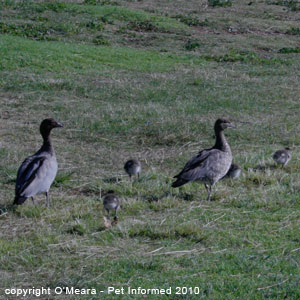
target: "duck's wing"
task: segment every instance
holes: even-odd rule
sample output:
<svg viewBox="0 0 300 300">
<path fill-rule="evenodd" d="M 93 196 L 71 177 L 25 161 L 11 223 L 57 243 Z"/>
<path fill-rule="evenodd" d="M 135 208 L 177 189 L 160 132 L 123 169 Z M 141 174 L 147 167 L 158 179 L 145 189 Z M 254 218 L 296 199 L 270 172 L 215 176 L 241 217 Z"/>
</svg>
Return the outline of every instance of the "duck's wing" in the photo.
<svg viewBox="0 0 300 300">
<path fill-rule="evenodd" d="M 42 167 L 46 159 L 46 157 L 42 156 L 35 156 L 33 155 L 24 160 L 24 161 L 21 165 L 18 171 L 16 183 L 16 195 L 21 195 L 24 191 L 34 180 L 38 174 L 42 171 Z"/>
<path fill-rule="evenodd" d="M 215 149 L 206 149 L 199 152 L 199 153 L 188 161 L 181 172 L 177 175 L 173 177 L 175 178 L 178 178 L 182 176 L 184 174 L 197 168 L 203 164 L 212 153 L 212 151 Z"/>
<path fill-rule="evenodd" d="M 174 178 L 178 179 L 174 182 L 173 181 L 172 187 L 178 187 L 183 185 L 190 181 L 196 180 L 199 179 L 205 179 L 207 176 L 208 171 L 210 168 L 210 166 L 214 160 L 214 159 L 218 159 L 219 154 L 220 154 L 218 149 L 205 149 L 200 152 L 190 160 L 187 163 L 183 169 L 179 174 L 174 177 Z"/>
</svg>

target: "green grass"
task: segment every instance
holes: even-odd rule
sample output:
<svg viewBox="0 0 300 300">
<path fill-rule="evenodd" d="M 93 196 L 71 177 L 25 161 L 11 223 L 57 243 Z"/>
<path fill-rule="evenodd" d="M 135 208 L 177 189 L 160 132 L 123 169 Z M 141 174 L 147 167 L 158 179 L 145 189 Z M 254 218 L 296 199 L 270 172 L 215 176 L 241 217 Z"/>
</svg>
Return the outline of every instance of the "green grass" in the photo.
<svg viewBox="0 0 300 300">
<path fill-rule="evenodd" d="M 201 4 L 197 1 L 126 1 L 0 1 L 0 219 L 0 299 L 11 299 L 3 294 L 5 288 L 25 288 L 56 287 L 93 288 L 106 291 L 97 295 L 56 295 L 56 299 L 112 299 L 107 293 L 107 287 L 173 288 L 173 295 L 151 295 L 148 299 L 300 299 L 299 286 L 300 241 L 299 234 L 300 201 L 299 148 L 299 73 L 300 67 L 297 14 L 287 3 L 231 1 L 231 6 Z M 231 118 L 236 126 L 236 130 L 227 130 L 226 135 L 233 151 L 234 161 L 242 166 L 242 176 L 236 180 L 225 180 L 218 183 L 211 202 L 206 202 L 206 192 L 203 184 L 191 183 L 180 189 L 171 189 L 172 178 L 198 150 L 212 146 L 214 142 L 213 123 L 220 116 Z M 35 207 L 29 198 L 23 206 L 11 208 L 17 170 L 22 160 L 40 147 L 41 139 L 38 131 L 40 120 L 53 116 L 64 124 L 64 129 L 53 130 L 53 141 L 59 164 L 59 173 L 50 191 L 52 204 L 47 210 L 43 194 L 37 197 Z M 108 229 L 104 225 L 101 196 L 112 188 L 122 199 L 118 225 Z M 144 167 L 141 176 L 131 183 L 123 170 L 124 161 L 132 157 L 140 158 Z M 283 169 L 273 165 L 272 154 L 276 149 L 290 146 L 293 150 L 293 160 Z M 175 287 L 199 287 L 199 295 L 175 294 Z M 113 298 L 138 299 L 142 297 L 125 294 Z"/>
<path fill-rule="evenodd" d="M 204 60 L 198 57 L 183 55 L 179 57 L 175 55 L 163 53 L 153 50 L 140 50 L 122 47 L 120 48 L 113 48 L 102 46 L 93 46 L 68 44 L 60 42 L 42 43 L 35 41 L 25 40 L 22 38 L 3 35 L 0 42 L 3 56 L 1 62 L 0 69 L 4 70 L 29 69 L 34 68 L 43 72 L 75 72 L 79 70 L 82 72 L 89 72 L 93 67 L 106 70 L 111 68 L 142 72 L 164 72 L 174 69 L 176 65 L 181 63 L 192 64 L 201 64 Z"/>
</svg>

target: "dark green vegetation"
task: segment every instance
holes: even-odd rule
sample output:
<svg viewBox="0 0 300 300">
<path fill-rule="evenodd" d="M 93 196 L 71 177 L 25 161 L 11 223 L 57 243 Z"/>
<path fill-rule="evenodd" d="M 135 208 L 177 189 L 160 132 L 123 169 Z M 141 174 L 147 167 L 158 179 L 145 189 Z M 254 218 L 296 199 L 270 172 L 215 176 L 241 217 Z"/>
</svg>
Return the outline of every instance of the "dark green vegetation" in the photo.
<svg viewBox="0 0 300 300">
<path fill-rule="evenodd" d="M 200 295 L 147 297 L 157 299 L 300 299 L 300 234 L 300 164 L 298 158 L 300 141 L 299 108 L 299 78 L 300 74 L 298 4 L 292 1 L 161 1 L 92 0 L 56 2 L 0 0 L 0 229 L 0 298 L 5 299 L 2 288 L 13 287 L 69 286 L 102 289 L 108 286 L 125 287 L 163 288 L 179 286 L 200 286 Z M 205 202 L 206 192 L 202 185 L 190 184 L 179 190 L 170 189 L 171 177 L 179 171 L 187 160 L 200 149 L 213 144 L 213 123 L 220 115 L 234 120 L 237 128 L 227 132 L 236 162 L 242 166 L 243 174 L 239 180 L 219 182 L 212 203 Z M 37 149 L 42 141 L 38 131 L 40 121 L 46 117 L 53 117 L 62 122 L 66 128 L 52 132 L 60 168 L 59 175 L 51 190 L 52 207 L 46 210 L 43 195 L 35 208 L 30 201 L 13 211 L 9 205 L 13 202 L 16 172 L 23 159 Z M 123 199 L 119 224 L 110 230 L 104 228 L 100 194 L 110 189 L 115 190 Z M 144 166 L 140 179 L 131 185 L 123 170 L 123 164 L 130 157 L 140 158 Z M 294 149 L 292 161 L 284 170 L 274 167 L 271 156 L 274 151 L 286 145 Z M 74 299 L 113 299 L 107 295 L 95 296 L 73 296 Z M 212 5 L 218 2 L 232 5 Z"/>
</svg>

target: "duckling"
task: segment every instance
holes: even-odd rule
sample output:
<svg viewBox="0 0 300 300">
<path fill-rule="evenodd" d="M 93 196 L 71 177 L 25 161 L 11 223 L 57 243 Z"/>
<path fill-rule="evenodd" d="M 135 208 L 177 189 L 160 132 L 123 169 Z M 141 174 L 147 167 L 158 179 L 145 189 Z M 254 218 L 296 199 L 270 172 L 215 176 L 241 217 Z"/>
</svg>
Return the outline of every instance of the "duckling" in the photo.
<svg viewBox="0 0 300 300">
<path fill-rule="evenodd" d="M 230 168 L 232 161 L 232 155 L 230 147 L 225 137 L 224 132 L 225 128 L 233 128 L 234 126 L 228 119 L 221 118 L 216 121 L 214 127 L 216 139 L 215 144 L 212 148 L 203 150 L 198 153 L 198 154 L 188 161 L 183 169 L 179 174 L 175 176 L 176 180 L 172 185 L 172 187 L 179 187 L 191 181 L 202 181 L 206 188 L 208 195 L 207 200 L 210 201 L 211 197 L 212 190 L 216 183 L 225 176 Z"/>
<path fill-rule="evenodd" d="M 50 204 L 49 190 L 56 176 L 58 168 L 56 157 L 50 136 L 51 130 L 54 128 L 64 127 L 62 124 L 50 118 L 42 121 L 40 127 L 40 132 L 43 139 L 43 143 L 40 149 L 33 155 L 25 159 L 18 170 L 15 191 L 15 198 L 13 204 L 20 205 L 24 203 L 27 198 L 31 197 L 34 204 L 34 197 L 36 194 L 45 193 L 46 197 L 46 204 L 48 208 Z"/>
<path fill-rule="evenodd" d="M 117 215 L 117 213 L 120 207 L 120 198 L 114 193 L 115 192 L 111 190 L 107 192 L 103 199 L 103 207 L 104 211 L 106 210 L 108 214 L 108 218 L 110 215 L 110 211 L 113 210 L 115 211 L 115 215 L 114 220 L 116 221 L 118 220 Z"/>
<path fill-rule="evenodd" d="M 287 165 L 291 158 L 292 154 L 292 150 L 290 148 L 286 147 L 286 148 L 279 150 L 276 151 L 273 155 L 273 159 L 277 164 L 281 164 L 282 166 L 282 168 Z"/>
<path fill-rule="evenodd" d="M 137 175 L 139 179 L 139 174 L 141 171 L 141 162 L 138 160 L 134 159 L 130 159 L 125 163 L 124 168 L 126 172 L 129 176 L 131 182 L 131 176 L 133 175 Z"/>
<path fill-rule="evenodd" d="M 238 164 L 232 163 L 230 167 L 230 168 L 225 176 L 225 177 L 235 179 L 239 177 L 241 173 L 241 168 L 237 165 Z"/>
</svg>

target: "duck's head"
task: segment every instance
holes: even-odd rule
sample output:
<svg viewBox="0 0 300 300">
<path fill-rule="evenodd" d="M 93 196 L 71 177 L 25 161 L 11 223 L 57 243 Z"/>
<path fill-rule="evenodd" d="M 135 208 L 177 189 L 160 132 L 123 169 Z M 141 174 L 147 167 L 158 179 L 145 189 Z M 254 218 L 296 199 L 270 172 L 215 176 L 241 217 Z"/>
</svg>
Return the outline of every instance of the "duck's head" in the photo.
<svg viewBox="0 0 300 300">
<path fill-rule="evenodd" d="M 55 120 L 51 118 L 47 119 L 45 119 L 41 122 L 40 129 L 41 134 L 44 136 L 44 135 L 48 135 L 53 128 L 56 128 L 63 127 L 63 125 Z"/>
<path fill-rule="evenodd" d="M 233 128 L 235 127 L 234 124 L 227 119 L 223 118 L 219 118 L 215 123 L 214 127 L 215 129 L 215 131 L 221 131 L 226 129 L 227 128 Z"/>
</svg>

